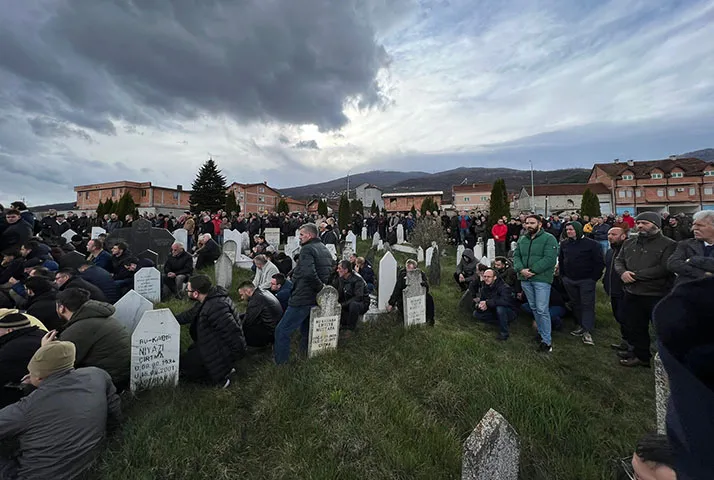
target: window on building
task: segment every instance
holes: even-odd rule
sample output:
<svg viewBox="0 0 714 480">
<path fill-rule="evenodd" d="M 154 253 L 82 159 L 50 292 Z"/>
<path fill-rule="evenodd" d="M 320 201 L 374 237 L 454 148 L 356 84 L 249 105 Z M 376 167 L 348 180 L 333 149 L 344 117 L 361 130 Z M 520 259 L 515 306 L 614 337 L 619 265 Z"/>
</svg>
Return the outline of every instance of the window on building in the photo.
<svg viewBox="0 0 714 480">
<path fill-rule="evenodd" d="M 711 171 L 706 171 L 704 172 L 704 176 L 714 176 L 714 170 L 709 170 Z"/>
<path fill-rule="evenodd" d="M 178 200 L 179 196 L 179 192 L 173 192 L 173 196 L 174 200 Z"/>
<path fill-rule="evenodd" d="M 651 176 L 652 179 L 661 179 L 663 178 L 663 174 L 659 173 L 652 173 Z"/>
<path fill-rule="evenodd" d="M 111 196 L 114 197 L 116 196 L 116 189 L 112 189 L 111 192 Z"/>
<path fill-rule="evenodd" d="M 705 187 L 704 190 L 704 194 L 707 195 L 712 195 L 713 190 L 714 190 L 712 187 Z"/>
<path fill-rule="evenodd" d="M 395 198 L 391 198 L 390 200 L 390 204 L 392 204 L 392 205 L 397 203 L 397 199 Z"/>
<path fill-rule="evenodd" d="M 674 188 L 670 188 L 668 192 L 669 196 L 676 196 L 676 190 Z"/>
<path fill-rule="evenodd" d="M 265 192 L 265 188 L 263 187 L 259 187 L 258 189 L 259 193 L 263 193 Z"/>
<path fill-rule="evenodd" d="M 664 189 L 658 189 L 657 192 L 657 196 L 660 197 L 664 197 L 665 192 Z"/>
<path fill-rule="evenodd" d="M 683 172 L 674 172 L 671 174 L 672 178 L 683 178 Z"/>
<path fill-rule="evenodd" d="M 692 187 L 690 187 L 689 190 L 689 195 L 696 195 L 696 189 Z"/>
<path fill-rule="evenodd" d="M 489 197 L 487 196 L 481 196 L 481 200 L 482 202 L 489 201 Z"/>
<path fill-rule="evenodd" d="M 634 176 L 632 175 L 623 175 L 622 178 L 623 180 L 630 181 L 634 179 Z"/>
<path fill-rule="evenodd" d="M 85 193 L 85 199 L 89 199 L 89 194 L 90 192 L 88 191 L 86 192 Z"/>
<path fill-rule="evenodd" d="M 631 190 L 627 190 L 626 192 L 626 196 L 627 198 L 631 198 L 633 195 L 633 191 Z"/>
<path fill-rule="evenodd" d="M 147 190 L 142 190 L 142 194 L 141 195 L 142 197 L 146 197 L 147 195 Z"/>
<path fill-rule="evenodd" d="M 470 202 L 470 197 L 464 197 L 463 201 L 465 202 L 463 203 L 467 203 Z"/>
<path fill-rule="evenodd" d="M 258 199 L 259 203 L 265 203 L 265 197 L 263 196 L 259 196 Z"/>
<path fill-rule="evenodd" d="M 635 194 L 637 198 L 642 197 L 642 191 L 638 189 L 638 191 L 637 189 Z"/>
<path fill-rule="evenodd" d="M 624 190 L 620 190 L 618 193 L 618 197 L 621 198 L 625 198 L 625 192 Z"/>
</svg>

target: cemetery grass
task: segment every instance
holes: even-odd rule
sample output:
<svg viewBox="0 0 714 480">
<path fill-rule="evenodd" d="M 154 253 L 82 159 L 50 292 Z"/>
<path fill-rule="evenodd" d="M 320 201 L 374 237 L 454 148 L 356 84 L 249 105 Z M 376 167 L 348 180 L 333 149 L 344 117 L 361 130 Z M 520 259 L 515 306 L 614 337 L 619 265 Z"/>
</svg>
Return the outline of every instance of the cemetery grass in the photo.
<svg viewBox="0 0 714 480">
<path fill-rule="evenodd" d="M 568 334 L 573 320 L 566 320 L 564 331 L 554 334 L 554 352 L 549 356 L 536 353 L 530 320 L 520 316 L 507 343 L 496 342 L 496 328 L 478 324 L 457 309 L 459 292 L 452 280 L 455 253 L 450 248 L 442 259 L 442 285 L 431 289 L 436 303 L 436 326 L 404 329 L 400 318 L 391 314 L 375 325 L 361 325 L 356 335 L 331 353 L 309 360 L 295 358 L 286 366 L 275 367 L 270 351 L 256 352 L 240 362 L 231 387 L 227 390 L 181 385 L 177 389 L 141 392 L 136 399 L 124 398 L 126 420 L 123 429 L 109 441 L 92 474 L 92 478 L 112 479 L 455 479 L 460 477 L 462 443 L 490 407 L 500 412 L 514 426 L 521 439 L 521 479 L 614 479 L 618 459 L 630 455 L 639 436 L 655 428 L 653 370 L 621 368 L 608 345 L 620 339 L 603 292 L 598 292 L 596 346 L 590 348 Z M 236 284 L 251 277 L 250 272 L 234 270 L 233 297 L 237 299 Z M 178 312 L 189 307 L 186 301 L 172 301 L 162 305 Z M 184 328 L 183 348 L 191 342 Z M 396 253 L 400 265 L 408 257 Z M 360 241 L 361 254 L 367 244 Z"/>
</svg>

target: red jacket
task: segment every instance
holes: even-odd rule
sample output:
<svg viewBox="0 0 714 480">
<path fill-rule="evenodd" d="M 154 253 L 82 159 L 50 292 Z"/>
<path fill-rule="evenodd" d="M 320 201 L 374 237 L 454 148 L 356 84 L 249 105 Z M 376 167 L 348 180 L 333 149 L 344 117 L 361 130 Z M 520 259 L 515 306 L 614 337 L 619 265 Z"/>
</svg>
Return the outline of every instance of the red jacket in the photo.
<svg viewBox="0 0 714 480">
<path fill-rule="evenodd" d="M 214 226 L 214 231 L 215 235 L 220 235 L 221 233 L 221 228 L 222 219 L 217 216 L 213 216 L 212 218 L 212 222 Z"/>
<path fill-rule="evenodd" d="M 496 242 L 505 242 L 507 238 L 508 227 L 504 223 L 503 225 L 495 224 L 492 228 L 491 232 L 493 237 Z"/>
<path fill-rule="evenodd" d="M 623 214 L 623 221 L 628 224 L 631 229 L 635 227 L 635 219 L 631 216 L 630 215 L 624 216 Z"/>
</svg>

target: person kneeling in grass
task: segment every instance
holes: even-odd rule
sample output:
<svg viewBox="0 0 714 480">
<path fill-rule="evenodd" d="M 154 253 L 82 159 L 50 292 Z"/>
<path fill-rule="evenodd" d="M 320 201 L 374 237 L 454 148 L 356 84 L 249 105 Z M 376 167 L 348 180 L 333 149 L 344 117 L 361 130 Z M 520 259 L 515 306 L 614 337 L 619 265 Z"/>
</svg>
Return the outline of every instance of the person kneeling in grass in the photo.
<svg viewBox="0 0 714 480">
<path fill-rule="evenodd" d="M 487 269 L 482 275 L 482 279 L 483 283 L 480 289 L 478 301 L 473 315 L 478 320 L 490 323 L 498 323 L 500 331 L 496 339 L 504 341 L 508 339 L 509 335 L 509 325 L 517 316 L 517 304 L 511 287 L 503 280 L 497 276 L 496 272 L 492 269 Z"/>
<path fill-rule="evenodd" d="M 416 270 L 418 267 L 417 261 L 413 259 L 406 260 L 405 268 L 400 270 L 397 275 L 397 280 L 393 292 L 389 299 L 386 311 L 390 312 L 395 308 L 403 313 L 403 297 L 402 293 L 407 285 L 407 272 Z M 429 292 L 429 285 L 425 274 L 421 271 L 422 284 L 426 289 L 426 316 L 427 324 L 434 326 L 435 308 L 433 298 Z"/>
</svg>

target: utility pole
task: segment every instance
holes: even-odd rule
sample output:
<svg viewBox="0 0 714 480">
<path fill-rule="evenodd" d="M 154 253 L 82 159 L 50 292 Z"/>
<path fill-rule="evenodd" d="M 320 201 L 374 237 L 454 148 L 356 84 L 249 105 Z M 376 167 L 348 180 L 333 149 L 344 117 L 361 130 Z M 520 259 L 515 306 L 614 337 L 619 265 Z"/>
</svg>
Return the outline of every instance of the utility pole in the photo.
<svg viewBox="0 0 714 480">
<path fill-rule="evenodd" d="M 347 199 L 349 202 L 350 198 L 350 177 L 351 169 L 349 169 L 347 175 Z"/>
<path fill-rule="evenodd" d="M 534 177 L 533 164 L 532 160 L 529 160 L 531 169 L 531 211 L 532 213 L 536 213 L 534 207 L 535 200 L 534 199 Z"/>
</svg>

